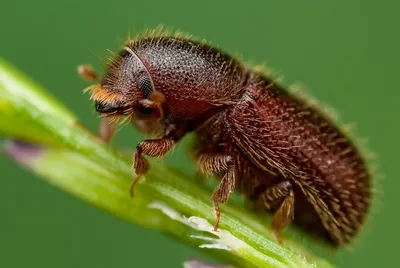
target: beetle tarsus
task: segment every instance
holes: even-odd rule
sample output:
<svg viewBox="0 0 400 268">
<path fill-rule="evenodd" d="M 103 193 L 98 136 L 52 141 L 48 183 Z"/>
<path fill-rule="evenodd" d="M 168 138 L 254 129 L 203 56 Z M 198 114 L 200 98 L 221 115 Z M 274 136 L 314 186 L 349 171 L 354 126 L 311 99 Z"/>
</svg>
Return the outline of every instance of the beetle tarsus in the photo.
<svg viewBox="0 0 400 268">
<path fill-rule="evenodd" d="M 175 140 L 168 138 L 160 138 L 162 139 L 146 140 L 143 141 L 138 144 L 136 152 L 134 154 L 134 163 L 133 167 L 134 171 L 137 176 L 133 182 L 131 186 L 131 195 L 133 198 L 134 187 L 143 175 L 147 173 L 149 169 L 149 162 L 145 159 L 143 155 L 154 157 L 162 157 L 172 149 L 175 144 Z"/>
<path fill-rule="evenodd" d="M 216 220 L 215 218 L 215 223 L 213 231 L 216 232 L 218 231 L 220 219 L 221 214 L 220 211 L 219 205 L 215 204 L 214 203 L 215 216 Z"/>
<path fill-rule="evenodd" d="M 134 198 L 134 188 L 137 183 L 138 183 L 142 176 L 143 175 L 138 175 L 133 181 L 130 188 L 130 194 L 131 198 Z"/>
</svg>

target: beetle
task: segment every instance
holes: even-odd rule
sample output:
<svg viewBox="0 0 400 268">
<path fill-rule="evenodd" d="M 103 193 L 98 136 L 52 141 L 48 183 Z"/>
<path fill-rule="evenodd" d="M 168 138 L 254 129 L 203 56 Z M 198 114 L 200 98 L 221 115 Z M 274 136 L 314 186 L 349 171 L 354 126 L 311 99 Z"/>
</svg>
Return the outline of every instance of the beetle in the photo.
<svg viewBox="0 0 400 268">
<path fill-rule="evenodd" d="M 211 196 L 216 214 L 215 231 L 219 228 L 220 206 L 225 203 L 236 189 L 253 201 L 257 208 L 273 213 L 271 224 L 277 239 L 281 242 L 281 231 L 291 222 L 335 246 L 348 244 L 359 231 L 369 213 L 371 196 L 371 176 L 365 160 L 356 146 L 335 124 L 331 119 L 314 106 L 310 106 L 302 99 L 259 70 L 244 65 L 240 60 L 204 42 L 181 36 L 160 34 L 139 37 L 128 42 L 107 66 L 105 75 L 101 78 L 86 66 L 81 66 L 79 71 L 83 77 L 99 82 L 89 88 L 97 112 L 104 118 L 101 124 L 100 136 L 109 143 L 115 131 L 115 124 L 110 124 L 112 119 L 124 117 L 131 121 L 138 129 L 153 137 L 139 142 L 133 157 L 135 177 L 131 189 L 132 197 L 135 184 L 150 168 L 145 156 L 162 157 L 167 153 L 189 132 L 195 132 L 196 142 L 192 150 L 202 174 L 216 176 L 221 181 Z"/>
</svg>

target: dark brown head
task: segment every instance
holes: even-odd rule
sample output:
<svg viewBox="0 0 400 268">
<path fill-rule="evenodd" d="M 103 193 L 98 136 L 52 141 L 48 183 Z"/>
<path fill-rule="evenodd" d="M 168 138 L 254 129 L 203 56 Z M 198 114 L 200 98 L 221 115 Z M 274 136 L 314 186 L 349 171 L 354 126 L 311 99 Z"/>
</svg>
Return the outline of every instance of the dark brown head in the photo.
<svg viewBox="0 0 400 268">
<path fill-rule="evenodd" d="M 183 121 L 195 120 L 211 109 L 233 103 L 241 97 L 246 76 L 246 72 L 240 63 L 218 50 L 199 42 L 171 37 L 159 37 L 129 41 L 116 57 L 112 60 L 107 69 L 104 77 L 99 85 L 93 87 L 92 98 L 95 102 L 96 110 L 103 116 L 119 116 L 123 115 L 132 116 L 158 116 L 162 115 L 166 118 Z M 157 110 L 143 104 L 152 103 L 151 95 L 155 93 L 161 93 L 165 98 L 165 102 Z"/>
<path fill-rule="evenodd" d="M 100 84 L 95 85 L 91 87 L 92 93 L 92 98 L 95 102 L 95 108 L 98 113 L 103 116 L 130 116 L 139 112 L 145 115 L 148 115 L 152 113 L 152 108 L 147 109 L 140 104 L 141 101 L 147 98 L 150 93 L 154 91 L 154 86 L 150 76 L 146 68 L 142 62 L 130 48 L 125 47 L 120 53 L 113 58 L 106 71 L 106 73 Z"/>
</svg>

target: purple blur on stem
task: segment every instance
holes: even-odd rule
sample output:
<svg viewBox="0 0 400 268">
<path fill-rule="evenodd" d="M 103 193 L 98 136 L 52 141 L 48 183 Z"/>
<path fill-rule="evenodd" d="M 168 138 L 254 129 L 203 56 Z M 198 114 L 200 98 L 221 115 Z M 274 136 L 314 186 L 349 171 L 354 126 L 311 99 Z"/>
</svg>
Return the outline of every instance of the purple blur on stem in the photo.
<svg viewBox="0 0 400 268">
<path fill-rule="evenodd" d="M 203 261 L 197 260 L 189 260 L 184 263 L 184 268 L 234 268 L 234 267 L 229 265 L 219 264 L 208 263 Z"/>
<path fill-rule="evenodd" d="M 39 145 L 20 140 L 8 140 L 4 142 L 4 149 L 6 154 L 11 158 L 21 164 L 25 166 L 29 166 L 31 162 L 39 157 L 43 150 L 43 149 L 44 148 Z"/>
</svg>

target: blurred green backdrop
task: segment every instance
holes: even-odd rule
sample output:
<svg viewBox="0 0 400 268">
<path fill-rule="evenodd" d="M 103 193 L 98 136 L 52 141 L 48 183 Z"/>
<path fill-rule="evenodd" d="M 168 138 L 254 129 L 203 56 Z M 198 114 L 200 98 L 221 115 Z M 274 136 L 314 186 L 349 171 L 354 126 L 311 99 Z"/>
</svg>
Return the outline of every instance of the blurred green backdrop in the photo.
<svg viewBox="0 0 400 268">
<path fill-rule="evenodd" d="M 339 267 L 394 267 L 399 236 L 397 229 L 400 217 L 395 205 L 400 203 L 400 194 L 396 194 L 400 185 L 400 181 L 396 175 L 400 133 L 398 76 L 400 69 L 399 4 L 394 1 L 245 1 L 161 1 L 105 0 L 89 1 L 76 0 L 62 1 L 39 0 L 33 1 L 17 1 L 3 0 L 1 6 L 0 26 L 1 30 L 0 54 L 40 83 L 79 115 L 89 128 L 96 130 L 98 121 L 88 97 L 82 95 L 82 89 L 88 85 L 76 76 L 76 66 L 81 63 L 91 63 L 99 69 L 108 53 L 105 49 L 118 50 L 127 33 L 163 24 L 203 37 L 231 52 L 240 52 L 246 60 L 265 63 L 281 72 L 285 77 L 285 83 L 302 82 L 314 96 L 336 109 L 344 122 L 357 122 L 359 135 L 370 138 L 369 147 L 379 155 L 380 171 L 386 176 L 380 183 L 381 196 L 375 213 L 352 251 L 340 251 L 333 259 Z M 46 184 L 5 158 L 1 156 L 0 203 L 0 267 L 181 267 L 184 260 L 191 257 L 203 257 L 201 252 L 187 248 L 157 233 L 118 220 Z M 134 146 L 142 138 L 128 126 L 121 131 L 115 142 L 118 146 Z M 178 150 L 168 161 L 184 168 L 182 150 Z"/>
</svg>

